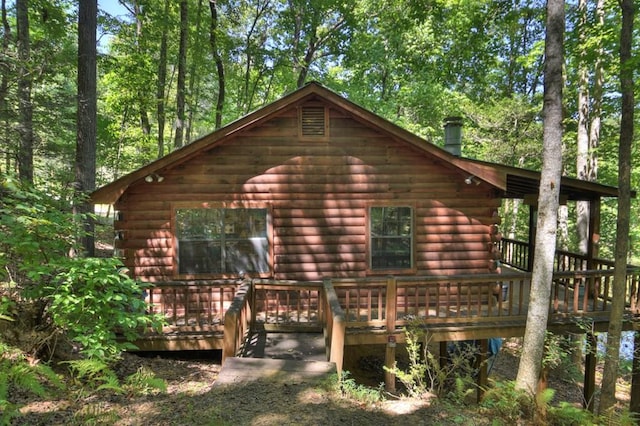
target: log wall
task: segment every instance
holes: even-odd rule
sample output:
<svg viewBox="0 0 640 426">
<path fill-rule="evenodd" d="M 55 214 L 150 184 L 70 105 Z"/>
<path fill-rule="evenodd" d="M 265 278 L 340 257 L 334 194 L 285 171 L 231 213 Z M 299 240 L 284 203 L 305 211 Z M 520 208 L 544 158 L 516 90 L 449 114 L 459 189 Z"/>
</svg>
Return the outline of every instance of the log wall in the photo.
<svg viewBox="0 0 640 426">
<path fill-rule="evenodd" d="M 366 248 L 366 211 L 370 205 L 410 205 L 414 212 L 414 273 L 438 275 L 483 273 L 491 272 L 493 264 L 491 229 L 500 200 L 487 185 L 465 185 L 465 174 L 428 156 L 423 152 L 360 123 L 345 112 L 330 109 L 330 136 L 322 140 L 298 137 L 298 108 L 292 108 L 279 116 L 229 139 L 174 168 L 162 171 L 163 181 L 150 183 L 142 181 L 132 184 L 116 205 L 120 216 L 116 223 L 119 238 L 116 244 L 125 257 L 125 263 L 137 278 L 154 282 L 176 279 L 175 256 L 172 228 L 172 211 L 178 203 L 230 203 L 269 207 L 272 217 L 272 279 L 319 280 L 325 277 L 361 277 L 369 275 Z"/>
</svg>

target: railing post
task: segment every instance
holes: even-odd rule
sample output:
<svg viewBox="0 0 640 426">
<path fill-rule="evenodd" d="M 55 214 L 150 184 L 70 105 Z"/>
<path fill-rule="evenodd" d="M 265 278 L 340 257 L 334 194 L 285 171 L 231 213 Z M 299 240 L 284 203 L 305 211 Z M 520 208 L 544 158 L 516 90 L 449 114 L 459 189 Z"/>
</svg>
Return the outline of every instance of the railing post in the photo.
<svg viewBox="0 0 640 426">
<path fill-rule="evenodd" d="M 224 329 L 223 340 L 222 363 L 223 365 L 227 357 L 235 357 L 239 348 L 239 341 L 243 338 L 246 331 L 251 328 L 250 323 L 248 327 L 243 321 L 246 316 L 245 310 L 254 311 L 251 307 L 252 290 L 253 286 L 251 281 L 246 280 L 239 288 L 229 308 L 224 316 Z"/>
<path fill-rule="evenodd" d="M 324 292 L 326 296 L 328 308 L 327 309 L 327 315 L 331 317 L 331 327 L 328 331 L 330 338 L 329 361 L 336 364 L 337 373 L 339 378 L 341 377 L 344 357 L 344 351 L 346 328 L 346 320 L 338 299 L 334 288 L 330 279 L 324 279 L 323 284 Z"/>
<path fill-rule="evenodd" d="M 396 342 L 395 335 L 397 308 L 397 282 L 396 278 L 391 276 L 387 278 L 386 299 L 386 323 L 387 339 L 385 355 L 385 379 L 385 387 L 387 391 L 395 391 L 395 375 L 387 369 L 394 369 L 396 358 Z"/>
</svg>

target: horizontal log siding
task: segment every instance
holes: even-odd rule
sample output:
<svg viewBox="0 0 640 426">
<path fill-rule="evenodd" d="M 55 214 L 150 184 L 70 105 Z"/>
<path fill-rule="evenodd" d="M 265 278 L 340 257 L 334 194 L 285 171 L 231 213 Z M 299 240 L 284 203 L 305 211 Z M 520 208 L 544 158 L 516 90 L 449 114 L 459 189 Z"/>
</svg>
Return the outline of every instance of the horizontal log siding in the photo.
<svg viewBox="0 0 640 426">
<path fill-rule="evenodd" d="M 488 226 L 496 222 L 495 212 L 500 203 L 485 186 L 465 185 L 464 175 L 410 147 L 371 129 L 335 110 L 331 110 L 329 140 L 298 139 L 297 134 L 298 122 L 296 109 L 292 110 L 219 145 L 179 166 L 163 172 L 164 181 L 149 183 L 142 181 L 131 186 L 116 206 L 123 216 L 115 225 L 124 238 L 116 243 L 124 252 L 127 265 L 137 277 L 149 281 L 165 281 L 175 278 L 173 260 L 174 252 L 171 219 L 172 202 L 246 202 L 265 203 L 272 207 L 274 279 L 319 280 L 323 277 L 362 277 L 367 275 L 366 232 L 366 209 L 370 204 L 409 205 L 414 207 L 416 235 L 414 260 L 418 274 L 456 274 L 489 272 L 491 241 Z"/>
</svg>

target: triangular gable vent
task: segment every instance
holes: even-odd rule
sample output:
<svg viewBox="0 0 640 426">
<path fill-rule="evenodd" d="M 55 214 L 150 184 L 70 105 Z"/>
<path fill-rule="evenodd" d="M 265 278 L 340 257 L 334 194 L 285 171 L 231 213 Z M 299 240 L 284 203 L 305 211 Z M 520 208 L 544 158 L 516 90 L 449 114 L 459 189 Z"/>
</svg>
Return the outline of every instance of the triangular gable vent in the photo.
<svg viewBox="0 0 640 426">
<path fill-rule="evenodd" d="M 326 110 L 324 106 L 305 106 L 301 108 L 300 116 L 301 134 L 306 137 L 325 137 L 327 133 Z"/>
</svg>

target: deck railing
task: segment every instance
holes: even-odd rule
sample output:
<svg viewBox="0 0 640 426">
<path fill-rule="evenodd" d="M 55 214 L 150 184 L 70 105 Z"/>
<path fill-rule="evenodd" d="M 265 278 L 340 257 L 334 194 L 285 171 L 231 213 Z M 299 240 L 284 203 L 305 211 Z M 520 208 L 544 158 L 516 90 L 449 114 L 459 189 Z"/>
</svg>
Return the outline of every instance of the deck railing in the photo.
<svg viewBox="0 0 640 426">
<path fill-rule="evenodd" d="M 407 325 L 413 318 L 418 318 L 426 325 L 497 323 L 507 321 L 522 321 L 526 318 L 531 282 L 531 273 L 507 273 L 497 274 L 435 277 L 431 276 L 348 279 L 335 279 L 331 281 L 343 309 L 348 331 L 360 328 L 385 329 L 390 332 Z M 587 271 L 564 271 L 554 273 L 549 310 L 551 320 L 564 321 L 569 317 L 607 318 L 610 307 L 610 295 L 614 272 L 611 268 Z M 637 314 L 639 305 L 637 300 L 640 284 L 640 270 L 631 268 L 628 273 L 627 307 L 630 312 Z"/>
<path fill-rule="evenodd" d="M 254 280 L 254 311 L 253 324 L 267 330 L 277 330 L 281 331 L 306 329 L 310 331 L 321 331 L 323 326 L 322 283 L 318 282 L 312 282 L 264 280 Z"/>
<path fill-rule="evenodd" d="M 250 280 L 245 280 L 236 292 L 235 296 L 229 308 L 225 314 L 222 359 L 223 363 L 227 357 L 232 357 L 237 355 L 246 340 L 247 334 L 251 327 L 253 315 L 252 316 L 253 287 Z"/>
<path fill-rule="evenodd" d="M 160 282 L 147 289 L 146 300 L 150 303 L 152 313 L 163 315 L 167 323 L 167 328 L 163 331 L 210 331 L 214 329 L 223 329 L 225 313 L 233 301 L 238 285 L 238 281 L 224 280 L 208 280 L 204 281 Z"/>
<path fill-rule="evenodd" d="M 325 339 L 325 343 L 328 360 L 336 363 L 337 373 L 341 375 L 344 356 L 344 347 L 346 331 L 346 318 L 335 290 L 329 279 L 323 281 L 323 287 L 324 313 L 325 317 L 323 322 L 324 326 L 323 330 Z"/>
<path fill-rule="evenodd" d="M 591 264 L 589 264 L 588 256 L 564 250 L 556 250 L 554 261 L 554 267 L 556 271 L 582 271 L 590 269 L 605 270 L 614 269 L 614 261 L 597 258 L 592 259 Z M 511 239 L 503 237 L 500 242 L 500 249 L 502 256 L 502 263 L 522 271 L 529 271 L 531 264 L 531 260 L 530 246 L 528 242 Z"/>
</svg>

